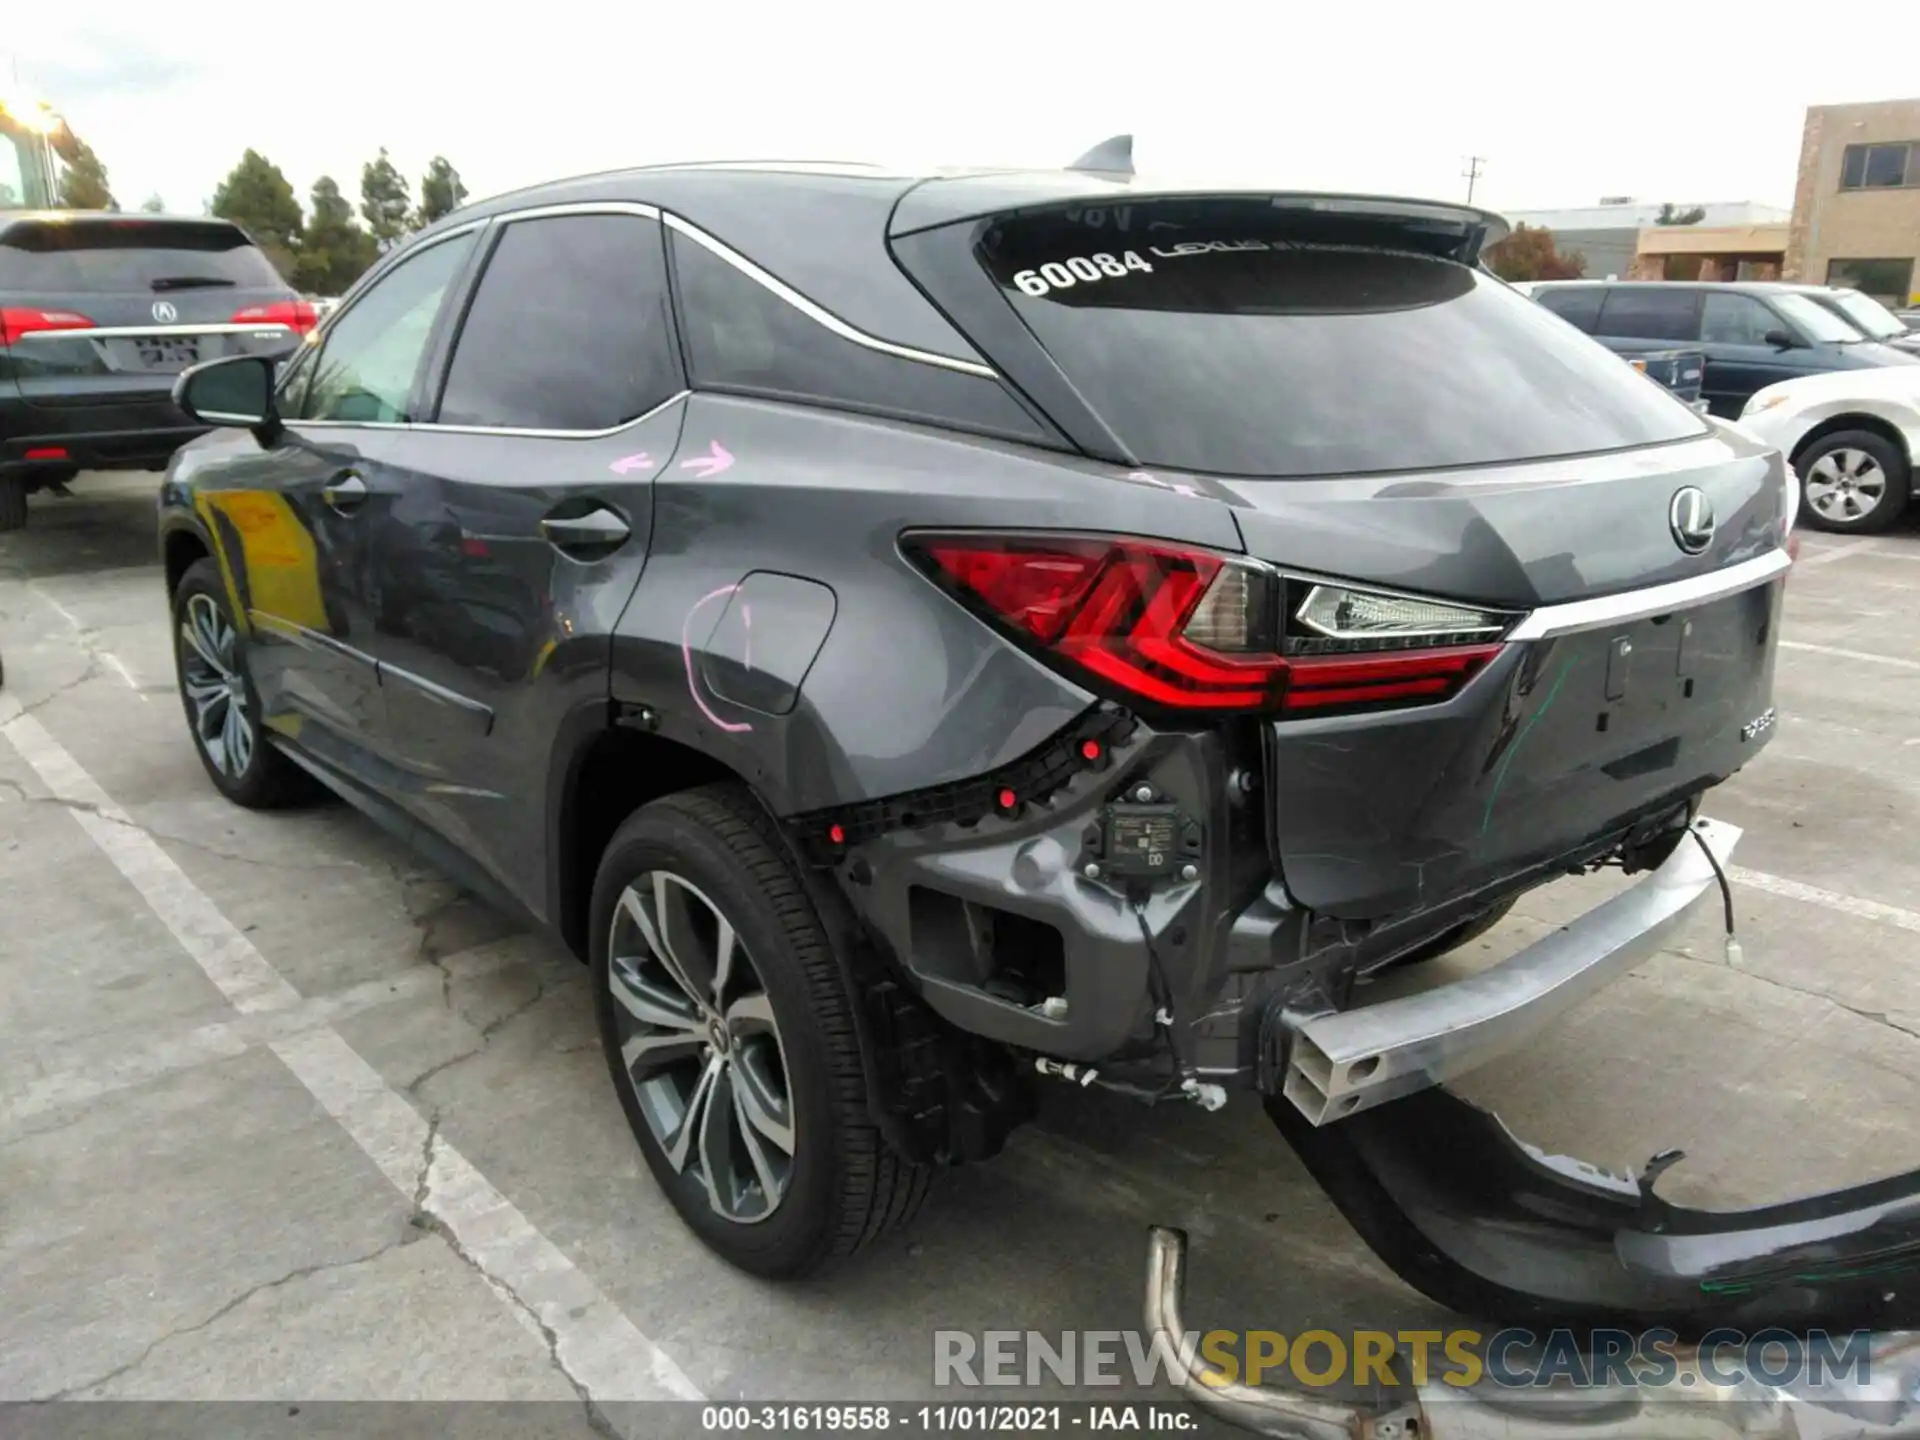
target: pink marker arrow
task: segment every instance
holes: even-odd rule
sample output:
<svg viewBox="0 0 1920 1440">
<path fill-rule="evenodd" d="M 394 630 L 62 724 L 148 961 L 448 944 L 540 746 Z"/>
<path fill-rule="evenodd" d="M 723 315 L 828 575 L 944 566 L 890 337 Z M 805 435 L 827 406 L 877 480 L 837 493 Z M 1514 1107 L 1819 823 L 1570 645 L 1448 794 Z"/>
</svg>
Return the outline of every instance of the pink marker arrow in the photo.
<svg viewBox="0 0 1920 1440">
<path fill-rule="evenodd" d="M 655 463 L 647 452 L 640 452 L 620 458 L 610 464 L 609 469 L 615 474 L 624 475 L 637 470 L 651 469 Z"/>
<path fill-rule="evenodd" d="M 699 478 L 709 478 L 730 468 L 734 462 L 734 457 L 718 441 L 713 440 L 708 455 L 693 458 L 683 462 L 680 468 L 697 471 Z"/>
</svg>

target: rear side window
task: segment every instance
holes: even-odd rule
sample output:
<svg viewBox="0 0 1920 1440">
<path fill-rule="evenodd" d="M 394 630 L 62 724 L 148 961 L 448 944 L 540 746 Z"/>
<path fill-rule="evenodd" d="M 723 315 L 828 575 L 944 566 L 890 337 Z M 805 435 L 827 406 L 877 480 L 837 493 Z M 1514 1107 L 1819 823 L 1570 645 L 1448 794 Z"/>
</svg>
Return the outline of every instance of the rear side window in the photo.
<svg viewBox="0 0 1920 1440">
<path fill-rule="evenodd" d="M 1069 211 L 1022 215 L 988 227 L 977 243 L 978 259 L 1043 347 L 1113 433 L 1142 463 L 1253 477 L 1311 476 L 1488 464 L 1635 446 L 1700 433 L 1700 423 L 1686 409 L 1527 298 L 1492 277 L 1434 251 L 1414 225 L 1375 220 L 1334 226 L 1263 203 L 1175 202 L 1134 207 L 1129 234 L 1086 226 Z"/>
<path fill-rule="evenodd" d="M 1683 288 L 1612 288 L 1606 293 L 1596 333 L 1608 337 L 1692 341 L 1699 339 L 1699 293 Z"/>
<path fill-rule="evenodd" d="M 238 227 L 223 223 L 115 219 L 20 223 L 0 232 L 0 290 L 54 293 L 164 292 L 192 288 L 289 288 L 265 256 Z"/>
<path fill-rule="evenodd" d="M 630 214 L 585 214 L 516 221 L 506 225 L 486 267 L 459 334 L 436 419 L 443 424 L 585 432 L 616 428 L 658 406 L 681 389 L 659 221 Z"/>
<path fill-rule="evenodd" d="M 1024 440 L 1046 439 L 1039 425 L 996 381 L 879 352 L 843 338 L 696 241 L 676 232 L 671 241 L 687 356 L 693 383 L 700 388 L 834 406 Z"/>
<path fill-rule="evenodd" d="M 1598 321 L 1604 292 L 1597 288 L 1543 290 L 1536 295 L 1538 303 L 1585 332 L 1592 333 Z"/>
</svg>

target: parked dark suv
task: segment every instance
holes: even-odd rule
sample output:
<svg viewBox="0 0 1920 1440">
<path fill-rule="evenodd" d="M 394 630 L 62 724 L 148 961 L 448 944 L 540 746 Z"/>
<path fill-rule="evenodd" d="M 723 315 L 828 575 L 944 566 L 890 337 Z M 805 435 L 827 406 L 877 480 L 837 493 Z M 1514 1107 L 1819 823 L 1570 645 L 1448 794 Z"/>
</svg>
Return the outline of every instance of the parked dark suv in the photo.
<svg viewBox="0 0 1920 1440">
<path fill-rule="evenodd" d="M 1373 1245 L 1425 1291 L 1462 1306 L 1529 1293 L 1560 1320 L 1879 1298 L 1882 1235 L 1855 1196 L 1713 1218 L 1519 1147 L 1482 1113 L 1432 1087 L 1523 1038 L 1647 954 L 1718 883 L 1739 832 L 1700 814 L 1703 798 L 1767 744 L 1793 499 L 1780 453 L 1687 407 L 1476 265 L 1499 219 L 1449 203 L 1249 191 L 1161 192 L 1115 172 L 905 175 L 845 167 L 688 166 L 605 174 L 496 198 L 447 218 L 380 262 L 285 373 L 245 356 L 190 370 L 177 396 L 214 433 L 183 448 L 164 481 L 159 518 L 181 692 L 194 743 L 214 786 L 243 806 L 286 804 L 321 782 L 407 836 L 465 883 L 548 926 L 589 963 L 609 1072 L 649 1168 L 688 1224 L 723 1256 L 760 1274 L 790 1277 L 852 1252 L 913 1213 L 939 1167 L 991 1155 L 1050 1083 L 1208 1109 L 1256 1096 Z M 1459 944 L 1536 884 L 1609 864 L 1641 878 L 1492 968 L 1379 1003 L 1367 977 Z"/>
<path fill-rule="evenodd" d="M 316 312 L 283 281 L 262 251 L 235 224 L 212 218 L 65 212 L 0 213 L 0 532 L 25 525 L 30 491 L 62 487 L 79 469 L 163 467 L 179 444 L 204 431 L 171 403 L 170 389 L 181 370 L 197 361 L 238 354 L 286 355 L 315 324 Z"/>
<path fill-rule="evenodd" d="M 1702 392 L 1713 415 L 1736 419 L 1749 398 L 1767 385 L 1806 374 L 1920 362 L 1920 357 L 1868 339 L 1855 325 L 1802 292 L 1804 287 L 1769 283 L 1609 282 L 1541 282 L 1530 288 L 1536 301 L 1612 348 L 1632 355 L 1651 343 L 1682 345 L 1704 352 L 1707 360 Z"/>
</svg>

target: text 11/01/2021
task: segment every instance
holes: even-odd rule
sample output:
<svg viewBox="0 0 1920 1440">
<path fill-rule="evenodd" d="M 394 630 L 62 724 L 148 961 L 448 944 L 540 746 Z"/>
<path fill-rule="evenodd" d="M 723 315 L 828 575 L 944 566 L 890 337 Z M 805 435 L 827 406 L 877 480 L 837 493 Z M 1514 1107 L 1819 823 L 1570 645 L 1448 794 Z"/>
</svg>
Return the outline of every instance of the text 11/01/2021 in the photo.
<svg viewBox="0 0 1920 1440">
<path fill-rule="evenodd" d="M 1017 1405 L 986 1403 L 775 1404 L 708 1405 L 702 1409 L 702 1430 L 716 1435 L 782 1432 L 1019 1435 L 1126 1432 L 1176 1434 L 1198 1430 L 1199 1417 L 1181 1405 L 1107 1404 Z"/>
</svg>

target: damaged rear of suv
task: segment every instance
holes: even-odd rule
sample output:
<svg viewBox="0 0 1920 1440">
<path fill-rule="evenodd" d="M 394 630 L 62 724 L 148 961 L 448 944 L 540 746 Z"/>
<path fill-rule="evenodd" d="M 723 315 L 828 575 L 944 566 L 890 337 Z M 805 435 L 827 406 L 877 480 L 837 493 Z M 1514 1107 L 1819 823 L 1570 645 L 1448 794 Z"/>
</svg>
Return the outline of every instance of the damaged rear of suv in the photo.
<svg viewBox="0 0 1920 1440">
<path fill-rule="evenodd" d="M 767 1276 L 804 1275 L 911 1216 L 937 1168 L 994 1154 L 1047 1079 L 1208 1108 L 1257 1097 L 1368 1242 L 1412 1284 L 1453 1306 L 1695 1321 L 1735 1309 L 1821 1316 L 1868 1296 L 1855 1271 L 1913 1239 L 1906 1190 L 1821 1198 L 1806 1212 L 1719 1222 L 1529 1150 L 1436 1086 L 1516 1044 L 1649 953 L 1696 903 L 1722 901 L 1737 832 L 1701 807 L 1766 744 L 1795 494 L 1779 453 L 1686 407 L 1477 265 L 1504 223 L 1473 208 L 1394 199 L 1159 189 L 1112 171 L 919 175 L 745 166 L 628 171 L 487 201 L 382 264 L 274 398 L 190 373 L 182 402 L 256 438 L 183 456 L 162 505 L 189 681 L 247 703 L 209 773 L 241 803 L 257 803 L 255 766 L 290 763 L 406 823 L 563 934 L 593 965 L 608 1065 L 645 1159 L 688 1224 L 730 1261 Z M 616 268 L 633 334 L 653 343 L 654 391 L 564 430 L 490 416 L 546 393 L 525 377 L 492 396 L 463 377 L 469 334 L 512 335 L 515 298 L 537 292 L 552 326 L 571 275 Z M 371 656 L 408 614 L 334 627 L 331 569 L 294 619 L 264 590 L 224 642 L 225 589 L 195 574 L 187 517 L 240 511 L 312 528 L 335 559 L 495 615 L 465 661 L 462 604 Z M 1490 969 L 1383 1002 L 1367 982 L 1484 931 L 1532 886 L 1609 866 L 1636 882 Z M 415 328 L 421 357 L 374 421 L 315 408 L 353 367 L 329 348 L 382 324 L 383 305 Z M 1157 1240 L 1152 1323 L 1177 1330 L 1178 1244 Z M 604 285 L 581 281 L 583 314 L 605 344 Z M 543 225 L 578 261 L 533 264 Z M 222 564 L 246 566 L 248 545 L 206 533 Z"/>
</svg>

